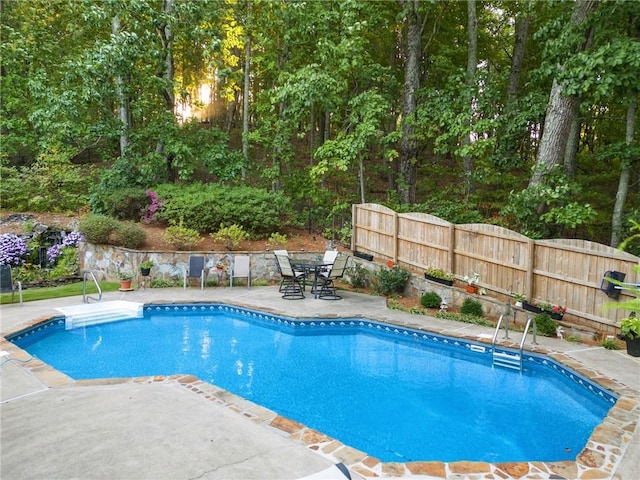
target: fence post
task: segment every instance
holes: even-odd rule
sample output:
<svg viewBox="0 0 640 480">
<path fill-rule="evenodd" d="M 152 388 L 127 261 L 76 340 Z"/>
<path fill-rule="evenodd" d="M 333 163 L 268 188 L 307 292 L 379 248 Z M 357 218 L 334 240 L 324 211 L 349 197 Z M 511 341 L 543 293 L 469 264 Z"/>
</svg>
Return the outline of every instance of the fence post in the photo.
<svg viewBox="0 0 640 480">
<path fill-rule="evenodd" d="M 352 228 L 351 245 L 350 245 L 352 251 L 356 250 L 356 237 L 357 223 L 356 218 L 357 220 L 357 215 L 358 205 L 356 204 L 352 204 Z"/>
<path fill-rule="evenodd" d="M 399 217 L 398 213 L 394 211 L 393 231 L 393 251 L 392 253 L 393 261 L 396 265 L 398 262 L 398 253 L 399 249 L 398 240 L 399 235 L 398 234 L 398 228 Z"/>
<path fill-rule="evenodd" d="M 448 263 L 448 271 L 455 275 L 456 260 L 455 257 L 455 224 L 450 223 L 449 230 L 449 240 Z"/>
<path fill-rule="evenodd" d="M 524 286 L 524 293 L 530 302 L 533 298 L 533 287 L 534 271 L 535 251 L 536 241 L 529 238 L 527 243 L 528 249 L 528 255 L 526 269 L 526 282 Z"/>
</svg>

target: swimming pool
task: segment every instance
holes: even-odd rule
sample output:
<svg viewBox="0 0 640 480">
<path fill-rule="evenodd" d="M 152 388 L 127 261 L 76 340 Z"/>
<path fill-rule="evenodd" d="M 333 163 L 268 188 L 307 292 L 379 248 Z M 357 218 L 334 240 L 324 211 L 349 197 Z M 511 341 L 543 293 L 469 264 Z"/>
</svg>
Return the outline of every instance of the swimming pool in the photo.
<svg viewBox="0 0 640 480">
<path fill-rule="evenodd" d="M 267 407 L 385 461 L 435 460 L 469 460 L 498 461 L 574 459 L 589 436 L 615 401 L 614 396 L 558 364 L 538 355 L 527 355 L 525 374 L 491 367 L 490 353 L 471 350 L 469 342 L 359 319 L 297 320 L 224 305 L 146 306 L 143 320 L 125 321 L 64 332 L 63 322 L 50 322 L 51 327 L 12 336 L 9 340 L 75 379 L 189 373 Z"/>
</svg>

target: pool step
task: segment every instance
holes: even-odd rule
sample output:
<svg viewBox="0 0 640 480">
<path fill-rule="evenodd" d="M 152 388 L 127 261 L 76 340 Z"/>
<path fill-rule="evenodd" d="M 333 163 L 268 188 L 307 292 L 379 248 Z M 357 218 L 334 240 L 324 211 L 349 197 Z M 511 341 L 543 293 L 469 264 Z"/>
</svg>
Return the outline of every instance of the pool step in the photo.
<svg viewBox="0 0 640 480">
<path fill-rule="evenodd" d="M 65 314 L 65 329 L 71 329 L 110 322 L 143 317 L 143 304 L 138 302 L 118 301 L 110 301 L 59 308 L 55 309 Z"/>
<path fill-rule="evenodd" d="M 492 357 L 493 357 L 493 365 L 500 366 L 507 368 L 510 368 L 518 370 L 522 370 L 522 356 L 517 353 L 511 353 L 504 351 L 499 352 L 494 349 Z"/>
</svg>

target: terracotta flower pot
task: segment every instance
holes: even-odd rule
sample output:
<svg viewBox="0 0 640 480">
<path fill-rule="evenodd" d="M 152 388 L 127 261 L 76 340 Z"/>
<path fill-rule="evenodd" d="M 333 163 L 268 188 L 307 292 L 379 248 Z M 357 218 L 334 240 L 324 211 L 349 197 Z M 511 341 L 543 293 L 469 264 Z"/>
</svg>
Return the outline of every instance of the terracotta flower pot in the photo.
<svg viewBox="0 0 640 480">
<path fill-rule="evenodd" d="M 466 284 L 465 289 L 468 293 L 475 294 L 478 292 L 478 287 L 474 285 L 467 285 Z"/>
<path fill-rule="evenodd" d="M 131 286 L 132 280 L 120 280 L 120 289 L 123 290 L 127 290 L 131 289 Z"/>
</svg>

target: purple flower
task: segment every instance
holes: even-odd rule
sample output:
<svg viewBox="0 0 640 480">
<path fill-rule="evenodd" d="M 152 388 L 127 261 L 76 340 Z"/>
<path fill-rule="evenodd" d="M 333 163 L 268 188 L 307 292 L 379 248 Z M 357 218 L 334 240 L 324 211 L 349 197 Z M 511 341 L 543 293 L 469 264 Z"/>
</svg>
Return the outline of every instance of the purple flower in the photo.
<svg viewBox="0 0 640 480">
<path fill-rule="evenodd" d="M 52 246 L 47 249 L 47 259 L 49 263 L 54 264 L 56 264 L 55 263 L 62 252 L 63 245 L 59 244 L 57 244 Z"/>
<path fill-rule="evenodd" d="M 146 196 L 150 199 L 151 203 L 147 206 L 142 209 L 142 221 L 148 224 L 152 222 L 156 219 L 156 214 L 161 208 L 165 204 L 159 198 L 156 192 L 150 190 L 146 190 Z"/>
<path fill-rule="evenodd" d="M 80 232 L 76 231 L 72 231 L 64 237 L 62 244 L 63 247 L 78 247 L 79 242 L 84 240 L 84 238 Z"/>
<path fill-rule="evenodd" d="M 20 265 L 26 262 L 25 261 L 24 257 L 27 253 L 27 245 L 21 238 L 14 234 L 9 233 L 0 235 L 0 265 Z"/>
</svg>

